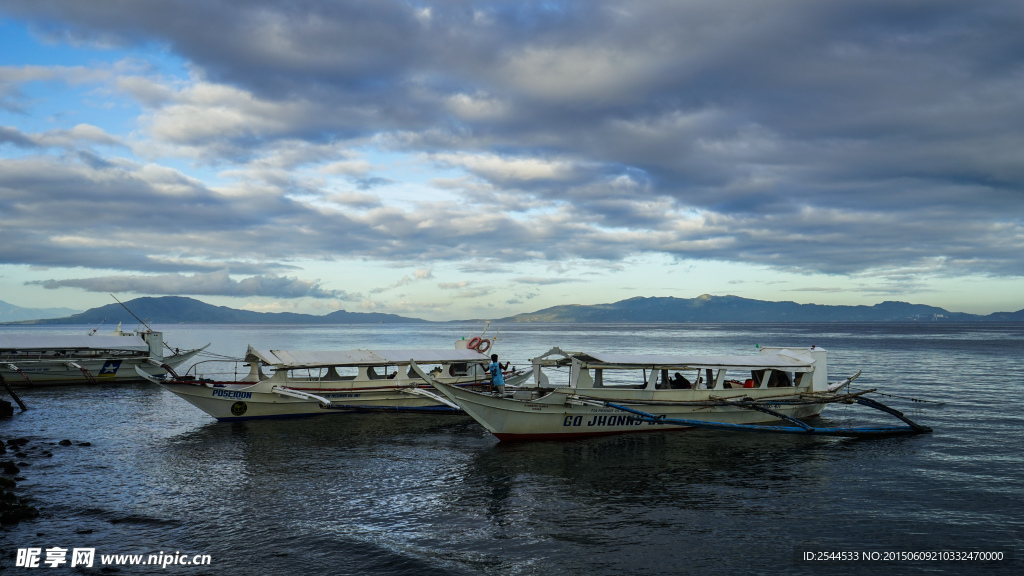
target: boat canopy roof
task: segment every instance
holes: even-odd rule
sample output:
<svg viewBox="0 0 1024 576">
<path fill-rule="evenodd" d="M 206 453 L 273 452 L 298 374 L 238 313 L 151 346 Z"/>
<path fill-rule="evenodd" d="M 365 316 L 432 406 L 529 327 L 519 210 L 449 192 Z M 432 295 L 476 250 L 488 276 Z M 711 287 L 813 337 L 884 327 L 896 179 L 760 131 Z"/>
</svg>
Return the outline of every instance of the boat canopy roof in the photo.
<svg viewBox="0 0 1024 576">
<path fill-rule="evenodd" d="M 448 349 L 444 350 L 422 349 L 396 350 L 368 350 L 364 349 L 333 351 L 259 350 L 249 346 L 246 360 L 258 359 L 280 369 L 313 368 L 335 366 L 385 366 L 401 364 L 408 364 L 411 359 L 419 364 L 489 362 L 489 357 L 474 350 L 466 349 Z"/>
<path fill-rule="evenodd" d="M 149 346 L 140 336 L 59 335 L 6 334 L 0 334 L 0 352 L 21 351 L 60 351 L 69 350 L 120 351 L 149 351 Z"/>
<path fill-rule="evenodd" d="M 790 371 L 810 370 L 814 364 L 814 360 L 809 355 L 801 354 L 799 350 L 782 349 L 775 352 L 765 352 L 755 355 L 703 356 L 692 355 L 599 353 L 565 352 L 557 351 L 565 358 L 575 358 L 590 368 L 629 369 L 652 368 L 695 368 L 755 370 L 768 369 Z M 553 359 L 546 361 L 541 358 L 537 360 L 542 364 L 558 364 L 558 360 Z"/>
</svg>

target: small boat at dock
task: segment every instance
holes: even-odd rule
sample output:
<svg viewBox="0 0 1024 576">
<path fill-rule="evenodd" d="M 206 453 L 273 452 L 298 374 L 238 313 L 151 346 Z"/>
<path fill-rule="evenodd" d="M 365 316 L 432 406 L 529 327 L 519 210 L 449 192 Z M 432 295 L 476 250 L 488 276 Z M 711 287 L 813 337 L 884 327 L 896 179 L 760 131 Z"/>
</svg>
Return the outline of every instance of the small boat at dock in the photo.
<svg viewBox="0 0 1024 576">
<path fill-rule="evenodd" d="M 223 421 L 376 411 L 443 413 L 463 413 L 459 407 L 434 391 L 410 366 L 432 366 L 430 380 L 459 388 L 469 388 L 484 391 L 493 388 L 486 367 L 492 362 L 486 353 L 492 344 L 488 339 L 477 338 L 458 340 L 454 348 L 446 350 L 422 349 L 311 351 L 249 348 L 245 357 L 250 373 L 239 381 L 221 382 L 173 374 L 164 379 L 148 378 L 217 419 Z M 512 385 L 529 377 L 529 371 L 507 372 L 506 382 Z M 273 370 L 269 376 L 264 372 L 264 368 Z"/>
<path fill-rule="evenodd" d="M 52 335 L 25 333 L 0 333 L 0 382 L 19 386 L 59 385 L 110 382 L 142 381 L 137 369 L 150 376 L 159 377 L 190 360 L 207 347 L 183 351 L 171 349 L 166 355 L 162 332 L 147 330 L 123 332 L 120 323 L 111 335 L 97 335 L 95 330 L 85 335 Z"/>
<path fill-rule="evenodd" d="M 720 430 L 857 437 L 885 436 L 931 432 L 930 428 L 918 425 L 899 412 L 865 396 L 874 390 L 850 392 L 845 389 L 858 374 L 837 383 L 828 383 L 827 350 L 813 346 L 809 348 L 760 347 L 760 354 L 709 357 L 676 355 L 568 352 L 555 348 L 533 360 L 532 386 L 521 385 L 517 390 L 499 396 L 431 381 L 435 388 L 501 440 L 564 439 L 578 437 L 648 431 L 708 428 Z M 819 415 L 828 404 L 837 402 L 867 406 L 900 418 L 907 426 L 838 428 L 816 427 L 803 421 Z M 413 365 L 413 369 L 430 382 L 430 376 Z"/>
</svg>

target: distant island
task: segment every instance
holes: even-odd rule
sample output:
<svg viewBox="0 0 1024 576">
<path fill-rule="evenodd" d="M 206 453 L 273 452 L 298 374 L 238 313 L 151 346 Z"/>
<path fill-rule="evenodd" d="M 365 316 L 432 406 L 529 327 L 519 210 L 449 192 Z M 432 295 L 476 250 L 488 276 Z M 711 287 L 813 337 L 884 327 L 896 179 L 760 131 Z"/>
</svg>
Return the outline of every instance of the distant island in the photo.
<svg viewBox="0 0 1024 576">
<path fill-rule="evenodd" d="M 50 318 L 16 322 L 7 322 L 3 324 L 44 325 L 84 324 L 90 325 L 123 323 L 127 325 L 138 323 L 132 313 L 149 323 L 165 324 L 338 324 L 407 323 L 426 323 L 426 320 L 381 313 L 358 313 L 339 310 L 322 316 L 294 313 L 273 313 L 248 311 L 213 305 L 188 297 L 166 296 L 162 297 L 142 297 L 126 302 L 124 306 L 118 303 L 110 304 L 60 318 Z"/>
<path fill-rule="evenodd" d="M 589 305 L 565 305 L 493 320 L 510 323 L 679 323 L 692 322 L 759 323 L 878 322 L 950 322 L 973 321 L 1024 322 L 1024 310 L 980 315 L 952 312 L 937 307 L 891 301 L 869 306 L 826 305 L 763 301 L 732 296 L 703 295 L 692 299 L 669 297 L 636 297 L 609 304 Z M 167 296 L 138 298 L 124 303 L 134 314 L 150 323 L 165 324 L 191 323 L 200 324 L 328 324 L 427 323 L 431 321 L 391 314 L 351 312 L 340 310 L 324 315 L 256 312 L 211 305 L 192 298 Z M 137 322 L 124 306 L 115 303 L 62 317 L 6 322 L 2 324 L 45 325 L 78 324 L 131 324 Z"/>
<path fill-rule="evenodd" d="M 0 300 L 0 323 L 47 318 L 66 317 L 82 311 L 68 308 L 27 308 L 16 306 Z"/>
<path fill-rule="evenodd" d="M 734 296 L 714 296 L 705 294 L 696 298 L 689 299 L 670 297 L 636 297 L 609 304 L 556 306 L 530 313 L 516 315 L 502 320 L 512 322 L 597 323 L 639 322 L 644 323 L 673 322 L 793 322 L 797 323 L 842 322 L 999 321 L 1007 322 L 1024 321 L 1024 310 L 980 315 L 951 312 L 937 307 L 893 301 L 867 306 L 800 304 L 791 301 L 781 302 L 762 301 Z"/>
</svg>

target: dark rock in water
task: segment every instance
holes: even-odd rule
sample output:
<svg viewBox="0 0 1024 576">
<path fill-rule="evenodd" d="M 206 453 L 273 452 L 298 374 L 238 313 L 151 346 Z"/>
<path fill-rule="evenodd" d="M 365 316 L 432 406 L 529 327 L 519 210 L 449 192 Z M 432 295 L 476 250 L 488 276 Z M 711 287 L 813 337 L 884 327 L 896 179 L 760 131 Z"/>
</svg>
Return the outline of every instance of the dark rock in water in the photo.
<svg viewBox="0 0 1024 576">
<path fill-rule="evenodd" d="M 7 477 L 0 476 L 0 524 L 5 526 L 15 524 L 23 520 L 33 519 L 39 517 L 39 510 L 28 503 L 32 500 L 18 497 L 11 490 L 17 487 L 18 482 L 26 479 L 22 476 L 16 476 L 12 479 Z M 0 453 L 7 453 L 6 445 L 16 451 L 14 455 L 18 458 L 28 458 L 29 454 L 19 449 L 29 443 L 29 439 L 17 438 L 5 442 L 0 441 Z M 15 475 L 21 472 L 21 468 L 31 466 L 32 462 L 4 460 L 0 462 L 0 471 L 5 474 Z M 48 457 L 52 457 L 52 453 L 47 450 L 42 450 L 41 454 Z M 71 440 L 66 440 L 61 444 L 71 445 Z M 90 533 L 93 531 L 89 530 L 80 533 Z M 38 533 L 40 537 L 46 534 Z"/>
<path fill-rule="evenodd" d="M 26 503 L 26 501 L 7 491 L 2 491 L 0 494 L 0 524 L 7 525 L 16 523 L 22 520 L 34 518 L 38 517 L 39 513 L 37 509 Z"/>
<path fill-rule="evenodd" d="M 89 534 L 93 533 L 93 529 L 78 529 L 77 531 L 76 529 L 76 534 Z"/>
<path fill-rule="evenodd" d="M 91 443 L 89 442 L 82 442 L 78 443 L 78 446 L 81 446 L 86 447 L 91 446 Z"/>
<path fill-rule="evenodd" d="M 14 413 L 13 405 L 8 401 L 0 400 L 0 417 L 13 417 Z"/>
<path fill-rule="evenodd" d="M 0 440 L 0 454 L 3 454 L 7 452 L 6 446 Z"/>
<path fill-rule="evenodd" d="M 72 444 L 71 440 L 67 439 L 62 439 L 58 444 L 62 446 L 68 446 L 72 445 Z"/>
<path fill-rule="evenodd" d="M 140 515 L 132 515 L 108 520 L 112 524 L 135 524 L 153 526 L 161 525 L 172 526 L 180 526 L 181 522 L 175 520 L 152 517 Z"/>
</svg>

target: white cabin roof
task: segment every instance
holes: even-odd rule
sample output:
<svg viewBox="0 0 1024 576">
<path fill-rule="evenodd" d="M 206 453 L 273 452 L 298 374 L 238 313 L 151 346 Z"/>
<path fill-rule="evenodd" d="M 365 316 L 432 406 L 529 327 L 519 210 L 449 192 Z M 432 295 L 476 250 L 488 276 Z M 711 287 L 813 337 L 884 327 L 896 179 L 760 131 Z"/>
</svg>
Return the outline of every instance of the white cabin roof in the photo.
<svg viewBox="0 0 1024 576">
<path fill-rule="evenodd" d="M 408 364 L 410 359 L 419 364 L 478 362 L 489 361 L 489 356 L 470 349 L 452 349 L 440 350 L 424 349 L 394 350 L 368 350 L 364 349 L 333 351 L 260 350 L 250 347 L 248 352 L 263 361 L 280 369 L 309 368 L 335 366 L 380 366 L 402 364 Z"/>
<path fill-rule="evenodd" d="M 701 356 L 649 354 L 595 353 L 571 353 L 572 356 L 592 368 L 698 368 L 763 369 L 792 370 L 798 368 L 810 368 L 815 363 L 811 357 L 801 354 L 799 350 L 782 350 L 776 352 L 753 355 Z"/>
<path fill-rule="evenodd" d="M 135 336 L 39 335 L 31 334 L 0 334 L 0 352 L 19 351 L 97 350 L 118 351 L 149 351 L 149 346 L 141 337 Z"/>
</svg>

